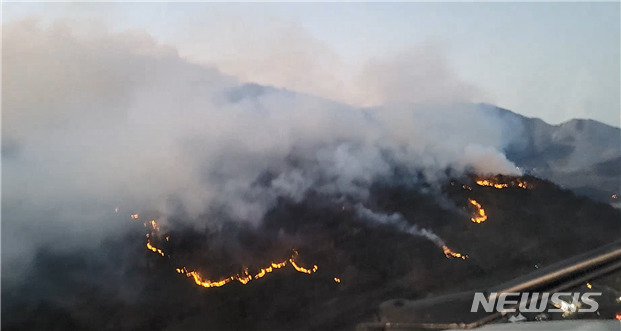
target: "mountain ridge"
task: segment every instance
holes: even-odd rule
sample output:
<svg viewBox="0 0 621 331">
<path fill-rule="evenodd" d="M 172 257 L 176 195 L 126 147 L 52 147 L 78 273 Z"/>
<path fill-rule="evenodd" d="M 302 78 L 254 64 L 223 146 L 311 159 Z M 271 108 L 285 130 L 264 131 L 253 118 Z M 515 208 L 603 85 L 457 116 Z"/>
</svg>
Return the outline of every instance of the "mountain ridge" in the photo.
<svg viewBox="0 0 621 331">
<path fill-rule="evenodd" d="M 538 118 L 532 118 L 524 116 L 507 109 L 485 104 L 481 104 L 482 111 L 497 116 L 507 124 L 517 126 L 516 130 L 522 130 L 520 136 L 525 140 L 521 141 L 512 141 L 504 151 L 508 159 L 516 164 L 524 173 L 551 180 L 564 187 L 572 190 L 576 193 L 585 195 L 600 201 L 616 203 L 612 196 L 621 192 L 621 129 L 609 125 L 592 119 L 572 119 L 556 125 L 549 124 Z M 595 171 L 603 167 L 609 171 Z M 590 177 L 590 182 L 584 179 Z"/>
</svg>

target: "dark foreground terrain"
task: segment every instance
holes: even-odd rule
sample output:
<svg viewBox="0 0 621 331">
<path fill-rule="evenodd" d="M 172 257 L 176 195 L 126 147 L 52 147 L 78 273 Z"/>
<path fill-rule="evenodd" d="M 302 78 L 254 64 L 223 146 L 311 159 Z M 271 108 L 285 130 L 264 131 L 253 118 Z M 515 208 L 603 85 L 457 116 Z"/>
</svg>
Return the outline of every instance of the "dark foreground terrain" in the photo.
<svg viewBox="0 0 621 331">
<path fill-rule="evenodd" d="M 310 194 L 300 203 L 282 201 L 268 213 L 262 226 L 227 223 L 215 229 L 200 231 L 183 226 L 182 216 L 170 219 L 160 236 L 169 235 L 169 241 L 160 241 L 165 257 L 145 249 L 145 228 L 140 221 L 128 220 L 127 235 L 108 239 L 96 249 L 67 253 L 42 248 L 21 284 L 2 289 L 2 330 L 241 330 L 249 329 L 278 330 L 308 329 L 317 330 L 353 329 L 358 322 L 373 320 L 379 303 L 392 298 L 417 299 L 464 290 L 488 287 L 618 239 L 621 234 L 621 212 L 609 205 L 578 196 L 549 182 L 525 176 L 528 189 L 513 186 L 501 189 L 476 185 L 473 178 L 461 178 L 445 184 L 440 195 L 427 193 L 429 187 L 387 187 L 377 184 L 364 204 L 367 209 L 386 214 L 398 212 L 410 222 L 435 232 L 452 250 L 468 255 L 468 259 L 447 258 L 436 244 L 425 238 L 404 233 L 390 225 L 374 224 L 360 219 L 355 212 L 356 204 L 344 198 L 340 203 L 317 194 Z M 273 261 L 287 259 L 293 248 L 299 252 L 298 264 L 307 267 L 318 265 L 317 271 L 311 274 L 300 273 L 288 266 L 244 285 L 235 281 L 220 288 L 203 288 L 174 270 L 181 266 L 199 270 L 212 279 L 220 279 L 245 267 L 252 273 Z M 469 197 L 482 205 L 489 219 L 479 225 L 469 220 L 474 211 L 468 201 Z M 608 278 L 608 286 L 621 290 L 620 278 Z"/>
</svg>

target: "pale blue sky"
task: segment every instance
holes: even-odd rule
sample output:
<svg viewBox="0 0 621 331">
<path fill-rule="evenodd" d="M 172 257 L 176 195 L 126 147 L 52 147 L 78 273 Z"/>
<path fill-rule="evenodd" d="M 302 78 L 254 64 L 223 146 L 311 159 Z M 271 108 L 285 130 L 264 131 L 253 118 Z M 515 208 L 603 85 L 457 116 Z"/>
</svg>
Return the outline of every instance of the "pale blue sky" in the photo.
<svg viewBox="0 0 621 331">
<path fill-rule="evenodd" d="M 275 22 L 298 27 L 303 35 L 300 40 L 312 40 L 320 45 L 319 57 L 328 54 L 338 59 L 329 63 L 342 63 L 353 72 L 370 60 L 388 57 L 426 42 L 432 42 L 440 45 L 450 67 L 460 79 L 483 91 L 476 101 L 487 101 L 555 124 L 574 117 L 591 118 L 619 127 L 620 115 L 620 7 L 618 3 L 350 3 L 334 4 L 326 3 L 222 4 L 200 3 L 171 4 L 161 3 L 114 3 L 92 4 L 78 3 L 56 4 L 16 3 L 3 4 L 3 24 L 27 16 L 38 16 L 46 19 L 77 18 L 100 21 L 113 30 L 144 29 L 161 42 L 178 47 L 180 54 L 198 62 L 219 63 L 216 59 L 229 56 L 240 49 L 235 43 L 254 38 L 267 38 Z"/>
</svg>

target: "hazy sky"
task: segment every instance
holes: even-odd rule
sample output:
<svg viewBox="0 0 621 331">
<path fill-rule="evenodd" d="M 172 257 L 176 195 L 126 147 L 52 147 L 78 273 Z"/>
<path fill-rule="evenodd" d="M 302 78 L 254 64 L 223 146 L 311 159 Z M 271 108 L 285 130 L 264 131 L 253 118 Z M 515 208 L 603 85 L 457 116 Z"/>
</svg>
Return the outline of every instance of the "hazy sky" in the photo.
<svg viewBox="0 0 621 331">
<path fill-rule="evenodd" d="M 113 31 L 144 30 L 159 42 L 176 47 L 180 55 L 194 62 L 217 66 L 220 70 L 244 80 L 290 88 L 357 105 L 371 105 L 387 101 L 390 94 L 374 95 L 367 85 L 377 71 L 396 69 L 405 73 L 436 65 L 435 57 L 449 70 L 441 72 L 460 84 L 450 84 L 452 101 L 489 102 L 532 117 L 539 117 L 554 124 L 576 117 L 595 119 L 618 127 L 620 121 L 620 7 L 618 3 L 416 3 L 382 4 L 360 3 L 332 4 L 328 3 L 222 4 L 200 3 L 173 4 L 159 3 L 69 3 L 65 4 L 17 3 L 3 4 L 3 24 L 29 16 L 42 18 L 45 23 L 67 18 L 95 23 L 95 27 Z M 399 78 L 397 83 L 390 81 L 382 86 L 391 89 L 398 84 L 401 95 L 408 92 L 408 79 Z M 440 95 L 447 83 L 437 84 Z M 413 96 L 420 86 L 412 86 Z M 425 77 L 437 75 L 435 71 Z"/>
</svg>

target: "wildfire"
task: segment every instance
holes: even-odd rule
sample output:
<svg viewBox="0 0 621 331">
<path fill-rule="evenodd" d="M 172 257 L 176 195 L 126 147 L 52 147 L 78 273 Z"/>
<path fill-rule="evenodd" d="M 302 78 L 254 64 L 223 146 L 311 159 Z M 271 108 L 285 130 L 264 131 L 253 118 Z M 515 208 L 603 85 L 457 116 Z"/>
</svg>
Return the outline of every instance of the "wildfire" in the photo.
<svg viewBox="0 0 621 331">
<path fill-rule="evenodd" d="M 253 276 L 248 271 L 248 269 L 244 269 L 243 273 L 230 276 L 220 280 L 216 281 L 209 280 L 205 278 L 197 271 L 188 271 L 186 267 L 179 268 L 175 269 L 178 273 L 186 275 L 188 278 L 192 278 L 197 285 L 207 288 L 224 286 L 232 281 L 237 281 L 243 284 L 246 284 L 252 280 L 261 278 L 277 269 L 283 268 L 287 263 L 291 264 L 296 271 L 303 273 L 310 274 L 316 272 L 319 266 L 315 265 L 310 269 L 305 268 L 296 263 L 298 255 L 297 251 L 294 250 L 294 252 L 290 258 L 281 262 L 273 262 L 268 266 L 260 269 L 258 273 Z"/>
<path fill-rule="evenodd" d="M 476 183 L 477 185 L 482 186 L 490 186 L 499 189 L 505 188 L 509 186 L 508 184 L 504 183 L 494 183 L 488 180 L 477 180 Z"/>
<path fill-rule="evenodd" d="M 147 249 L 156 253 L 162 256 L 166 255 L 162 250 L 154 246 L 151 242 L 151 238 L 155 235 L 159 233 L 160 228 L 156 221 L 152 219 L 149 223 L 145 222 L 144 225 L 146 228 L 148 223 L 151 226 L 152 230 L 150 234 L 148 233 L 145 235 L 147 239 L 146 244 Z M 136 215 L 135 213 L 136 217 L 137 219 L 137 213 Z M 132 218 L 134 218 L 133 216 L 132 214 Z"/>
<path fill-rule="evenodd" d="M 161 256 L 165 256 L 165 254 L 162 250 L 151 245 L 151 244 L 149 240 L 147 240 L 146 247 L 150 250 L 161 255 Z"/>
<path fill-rule="evenodd" d="M 444 245 L 443 244 L 442 248 L 444 255 L 448 258 L 460 258 L 464 260 L 468 258 L 468 256 L 457 252 L 452 251 L 448 246 Z"/>
<path fill-rule="evenodd" d="M 139 215 L 137 214 L 132 214 L 131 213 L 130 218 L 136 220 L 134 219 L 138 219 Z"/>
<path fill-rule="evenodd" d="M 289 258 L 279 262 L 271 262 L 270 265 L 260 268 L 256 274 L 249 273 L 248 269 L 244 267 L 244 271 L 216 281 L 210 280 L 201 275 L 198 271 L 190 271 L 185 267 L 175 268 L 176 272 L 193 279 L 197 285 L 207 288 L 223 286 L 233 281 L 236 281 L 242 284 L 246 284 L 252 280 L 261 278 L 277 269 L 280 269 L 289 264 L 298 272 L 307 274 L 311 274 L 317 272 L 319 266 L 315 265 L 310 268 L 306 268 L 300 265 L 297 261 L 299 254 L 295 249 Z M 152 238 L 160 238 L 160 226 L 154 219 L 143 224 L 151 231 L 145 234 L 146 240 L 146 245 L 147 249 L 162 256 L 167 256 L 163 250 L 153 245 Z M 131 219 L 138 219 L 138 214 L 132 214 Z M 169 241 L 170 236 L 166 235 L 164 240 Z M 334 278 L 336 283 L 340 283 L 340 279 Z"/>
<path fill-rule="evenodd" d="M 487 216 L 484 209 L 482 207 L 478 202 L 473 199 L 468 199 L 469 203 L 475 207 L 476 209 L 476 214 L 471 217 L 471 221 L 477 223 L 481 223 L 486 221 L 487 220 Z"/>
<path fill-rule="evenodd" d="M 307 269 L 298 265 L 295 260 L 296 260 L 298 256 L 298 252 L 296 250 L 292 251 L 294 252 L 292 256 L 289 260 L 289 261 L 296 271 L 303 273 L 309 274 L 313 273 L 317 271 L 318 267 L 317 265 L 313 265 L 312 269 Z"/>
<path fill-rule="evenodd" d="M 525 189 L 529 188 L 528 187 L 528 183 L 519 179 L 512 181 L 508 183 L 501 183 L 494 181 L 490 179 L 482 179 L 476 181 L 476 184 L 480 186 L 484 186 L 493 187 L 497 189 L 501 189 L 506 188 L 510 186 L 514 187 L 516 186 Z"/>
<path fill-rule="evenodd" d="M 339 278 L 335 277 L 334 276 L 334 281 L 337 283 L 341 283 L 341 280 Z"/>
</svg>

